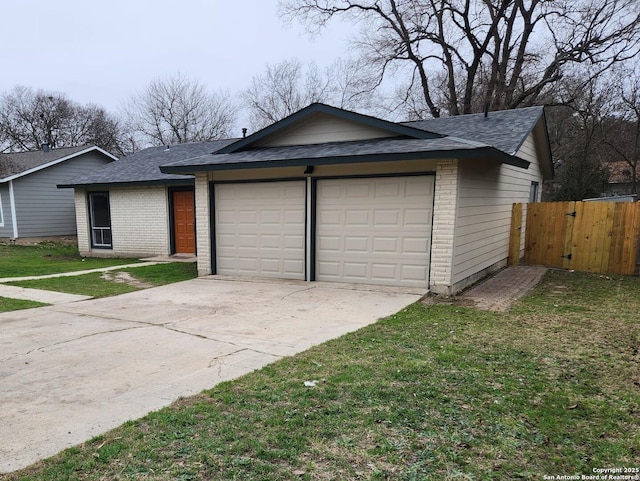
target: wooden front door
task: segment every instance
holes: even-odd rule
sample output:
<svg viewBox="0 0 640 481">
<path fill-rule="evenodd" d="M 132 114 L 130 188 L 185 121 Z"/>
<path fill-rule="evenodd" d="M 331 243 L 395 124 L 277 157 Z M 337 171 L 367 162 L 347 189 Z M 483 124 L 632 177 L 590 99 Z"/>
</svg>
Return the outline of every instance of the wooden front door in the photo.
<svg viewBox="0 0 640 481">
<path fill-rule="evenodd" d="M 195 254 L 195 204 L 193 191 L 173 191 L 173 213 L 174 227 L 175 253 L 191 254 Z"/>
</svg>

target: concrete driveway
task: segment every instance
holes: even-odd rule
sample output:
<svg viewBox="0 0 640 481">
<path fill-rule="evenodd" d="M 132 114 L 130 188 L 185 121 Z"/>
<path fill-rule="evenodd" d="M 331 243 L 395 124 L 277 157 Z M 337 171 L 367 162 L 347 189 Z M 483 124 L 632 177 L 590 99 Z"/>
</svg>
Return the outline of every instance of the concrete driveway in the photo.
<svg viewBox="0 0 640 481">
<path fill-rule="evenodd" d="M 423 293 L 414 290 L 381 288 L 323 283 L 243 281 L 214 278 L 201 278 L 114 297 L 0 314 L 0 473 L 16 470 L 171 403 L 181 396 L 191 395 L 327 340 L 362 327 L 397 311 L 420 298 Z"/>
</svg>

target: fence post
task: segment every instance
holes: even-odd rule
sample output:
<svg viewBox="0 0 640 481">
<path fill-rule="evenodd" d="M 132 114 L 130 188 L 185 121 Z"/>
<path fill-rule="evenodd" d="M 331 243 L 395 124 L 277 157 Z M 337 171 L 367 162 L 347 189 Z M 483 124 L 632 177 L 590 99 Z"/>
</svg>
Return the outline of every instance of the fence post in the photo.
<svg viewBox="0 0 640 481">
<path fill-rule="evenodd" d="M 522 203 L 514 203 L 512 207 L 511 226 L 509 245 L 509 249 L 508 266 L 515 266 L 519 265 L 521 244 L 522 226 L 522 220 L 523 208 Z"/>
</svg>

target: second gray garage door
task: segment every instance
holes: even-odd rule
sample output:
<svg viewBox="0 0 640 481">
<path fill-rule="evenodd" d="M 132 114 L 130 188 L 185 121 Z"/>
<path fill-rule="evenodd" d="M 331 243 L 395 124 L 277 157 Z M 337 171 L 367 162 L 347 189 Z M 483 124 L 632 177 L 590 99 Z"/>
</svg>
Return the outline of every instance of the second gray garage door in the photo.
<svg viewBox="0 0 640 481">
<path fill-rule="evenodd" d="M 434 184 L 434 176 L 413 176 L 407 177 L 351 178 L 317 180 L 317 223 L 316 280 L 414 287 L 427 287 L 429 267 Z"/>
</svg>

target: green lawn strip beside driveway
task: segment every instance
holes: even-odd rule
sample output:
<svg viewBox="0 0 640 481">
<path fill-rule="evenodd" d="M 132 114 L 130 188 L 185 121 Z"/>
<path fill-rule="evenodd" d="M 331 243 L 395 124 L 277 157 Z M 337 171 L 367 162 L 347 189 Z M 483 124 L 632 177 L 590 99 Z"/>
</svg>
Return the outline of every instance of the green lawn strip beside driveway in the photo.
<svg viewBox="0 0 640 481">
<path fill-rule="evenodd" d="M 141 289 L 146 287 L 163 285 L 197 277 L 197 269 L 195 263 L 163 263 L 150 266 L 128 268 L 113 270 L 107 273 L 98 272 L 74 276 L 57 277 L 24 281 L 7 282 L 8 285 L 90 296 L 96 298 L 117 295 Z M 125 278 L 117 274 L 121 272 L 129 273 L 131 277 Z"/>
<path fill-rule="evenodd" d="M 16 299 L 4 297 L 0 296 L 0 312 L 6 312 L 45 306 L 48 305 L 43 303 L 27 300 Z"/>
<path fill-rule="evenodd" d="M 558 476 L 592 475 L 594 469 L 638 466 L 640 439 L 640 381 L 638 371 L 640 279 L 550 271 L 531 295 L 519 301 L 510 313 L 494 313 L 453 305 L 414 305 L 379 322 L 192 397 L 182 400 L 19 472 L 6 475 L 7 481 L 23 480 L 180 479 L 204 480 L 393 479 L 554 479 Z"/>
<path fill-rule="evenodd" d="M 0 278 L 36 276 L 93 269 L 117 265 L 122 265 L 135 263 L 140 261 L 134 258 L 115 258 L 81 257 L 76 246 L 45 241 L 32 245 L 12 245 L 0 242 Z"/>
</svg>

